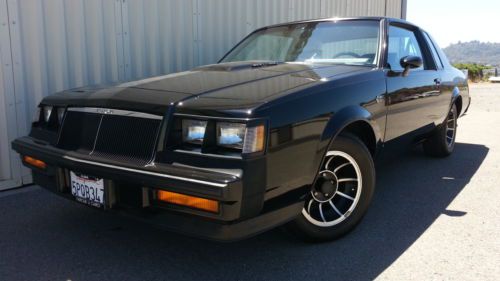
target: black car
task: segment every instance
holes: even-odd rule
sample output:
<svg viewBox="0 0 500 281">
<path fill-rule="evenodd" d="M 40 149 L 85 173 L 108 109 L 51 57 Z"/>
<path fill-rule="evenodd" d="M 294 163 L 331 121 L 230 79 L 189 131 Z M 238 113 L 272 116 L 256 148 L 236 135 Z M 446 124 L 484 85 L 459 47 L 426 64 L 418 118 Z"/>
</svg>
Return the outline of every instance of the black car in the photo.
<svg viewBox="0 0 500 281">
<path fill-rule="evenodd" d="M 59 195 L 99 208 L 133 216 L 177 232 L 218 240 L 234 240 L 244 238 L 283 224 L 291 231 L 306 239 L 318 241 L 338 238 L 358 224 L 367 210 L 375 188 L 374 159 L 391 148 L 413 143 L 422 143 L 425 152 L 432 156 L 443 157 L 450 155 L 454 148 L 458 117 L 466 111 L 470 103 L 467 80 L 463 73 L 451 66 L 443 52 L 428 33 L 405 21 L 387 18 L 352 18 L 303 21 L 264 27 L 252 33 L 236 46 L 216 64 L 196 68 L 190 71 L 107 87 L 79 88 L 47 96 L 41 103 L 29 136 L 16 139 L 11 146 L 21 154 L 24 165 L 32 169 L 35 183 Z"/>
</svg>

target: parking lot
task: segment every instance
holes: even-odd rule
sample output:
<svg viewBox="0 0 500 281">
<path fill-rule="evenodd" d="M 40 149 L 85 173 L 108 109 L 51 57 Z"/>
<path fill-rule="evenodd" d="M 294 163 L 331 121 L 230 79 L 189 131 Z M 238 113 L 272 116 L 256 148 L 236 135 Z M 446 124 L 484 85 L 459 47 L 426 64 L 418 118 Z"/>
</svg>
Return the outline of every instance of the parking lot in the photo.
<svg viewBox="0 0 500 281">
<path fill-rule="evenodd" d="M 89 208 L 57 197 L 35 186 L 0 193 L 0 280 L 7 280 L 368 280 L 376 278 L 383 280 L 500 280 L 500 129 L 500 84 L 479 84 L 471 88 L 472 105 L 467 115 L 459 120 L 457 142 L 454 154 L 446 159 L 427 158 L 418 147 L 378 166 L 376 195 L 366 218 L 351 234 L 336 242 L 319 244 L 303 243 L 277 229 L 244 241 L 228 244 L 203 241 L 167 232 L 139 222 Z"/>
</svg>

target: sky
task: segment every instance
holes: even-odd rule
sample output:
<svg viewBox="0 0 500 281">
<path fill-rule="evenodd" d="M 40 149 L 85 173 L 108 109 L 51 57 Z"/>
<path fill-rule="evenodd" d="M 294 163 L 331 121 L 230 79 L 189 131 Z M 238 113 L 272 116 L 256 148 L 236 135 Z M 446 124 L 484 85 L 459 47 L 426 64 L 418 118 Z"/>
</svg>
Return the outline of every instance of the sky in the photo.
<svg viewBox="0 0 500 281">
<path fill-rule="evenodd" d="M 475 40 L 483 42 L 496 42 L 500 43 L 500 0 L 408 0 L 407 20 L 419 26 L 429 32 L 436 40 L 440 46 L 444 48 L 451 44 L 460 41 L 465 42 Z"/>
</svg>

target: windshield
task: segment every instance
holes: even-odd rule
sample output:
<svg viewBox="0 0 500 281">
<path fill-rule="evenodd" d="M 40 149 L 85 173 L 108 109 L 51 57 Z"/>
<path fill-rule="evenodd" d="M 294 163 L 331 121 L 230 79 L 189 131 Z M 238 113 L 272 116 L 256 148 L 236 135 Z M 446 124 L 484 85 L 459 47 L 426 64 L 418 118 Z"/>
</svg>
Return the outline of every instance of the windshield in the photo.
<svg viewBox="0 0 500 281">
<path fill-rule="evenodd" d="M 379 32 L 379 22 L 374 20 L 358 21 L 345 20 L 334 22 L 321 22 L 303 23 L 267 28 L 253 33 L 228 54 L 221 62 L 254 61 L 292 62 L 345 64 L 360 65 L 376 65 L 378 58 Z"/>
</svg>

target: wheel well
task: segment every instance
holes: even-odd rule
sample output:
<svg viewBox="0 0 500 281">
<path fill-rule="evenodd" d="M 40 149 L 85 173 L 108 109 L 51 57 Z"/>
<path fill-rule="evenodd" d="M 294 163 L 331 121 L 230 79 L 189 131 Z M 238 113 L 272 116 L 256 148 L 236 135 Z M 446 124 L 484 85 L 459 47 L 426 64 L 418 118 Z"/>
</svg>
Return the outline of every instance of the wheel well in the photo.
<svg viewBox="0 0 500 281">
<path fill-rule="evenodd" d="M 455 101 L 455 105 L 456 103 L 458 114 L 456 115 L 460 116 L 462 108 L 462 97 L 460 96 L 459 95 Z"/>
<path fill-rule="evenodd" d="M 344 133 L 348 133 L 353 135 L 359 138 L 366 146 L 372 155 L 373 157 L 376 152 L 376 138 L 372 128 L 368 122 L 364 121 L 357 121 L 350 124 L 342 130 L 340 134 Z"/>
</svg>

